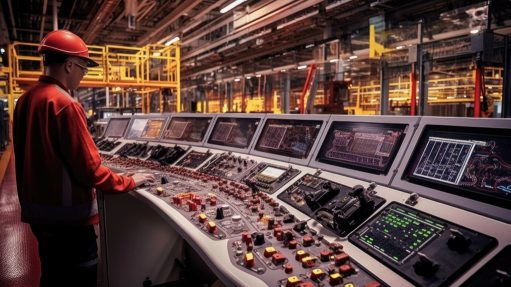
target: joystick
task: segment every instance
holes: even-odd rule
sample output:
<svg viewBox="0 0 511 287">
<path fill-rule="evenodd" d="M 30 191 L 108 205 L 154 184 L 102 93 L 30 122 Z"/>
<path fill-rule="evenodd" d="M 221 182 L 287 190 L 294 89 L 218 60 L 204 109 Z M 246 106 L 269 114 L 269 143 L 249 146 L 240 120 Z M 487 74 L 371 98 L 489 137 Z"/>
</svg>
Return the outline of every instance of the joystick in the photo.
<svg viewBox="0 0 511 287">
<path fill-rule="evenodd" d="M 440 265 L 425 255 L 424 253 L 418 252 L 419 259 L 413 266 L 415 273 L 422 276 L 429 277 L 436 273 L 439 269 Z"/>
</svg>

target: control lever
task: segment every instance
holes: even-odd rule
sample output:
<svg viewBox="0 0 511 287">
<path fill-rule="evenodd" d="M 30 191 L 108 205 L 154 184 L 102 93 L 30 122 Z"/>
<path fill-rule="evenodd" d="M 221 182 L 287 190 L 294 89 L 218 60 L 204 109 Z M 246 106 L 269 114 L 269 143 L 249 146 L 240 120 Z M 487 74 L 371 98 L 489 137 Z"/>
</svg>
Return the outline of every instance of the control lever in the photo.
<svg viewBox="0 0 511 287">
<path fill-rule="evenodd" d="M 424 253 L 418 252 L 419 259 L 413 266 L 414 269 L 417 274 L 423 276 L 429 277 L 431 276 L 438 271 L 440 265 L 425 255 Z"/>
<path fill-rule="evenodd" d="M 296 224 L 293 228 L 293 230 L 298 231 L 296 232 L 301 232 L 305 230 L 307 225 L 308 220 L 304 221 L 302 221 Z"/>
<path fill-rule="evenodd" d="M 405 203 L 409 205 L 414 206 L 418 203 L 419 195 L 416 193 L 412 193 L 408 199 L 407 199 Z"/>
<path fill-rule="evenodd" d="M 460 230 L 450 229 L 451 233 L 449 239 L 447 243 L 448 247 L 452 250 L 457 250 L 455 251 L 463 252 L 467 250 L 471 243 L 471 239 L 463 235 L 464 234 L 459 231 Z"/>
<path fill-rule="evenodd" d="M 258 193 L 259 192 L 259 188 L 256 185 L 257 181 L 254 179 L 248 179 L 243 182 L 252 189 L 252 194 L 254 195 Z"/>
</svg>

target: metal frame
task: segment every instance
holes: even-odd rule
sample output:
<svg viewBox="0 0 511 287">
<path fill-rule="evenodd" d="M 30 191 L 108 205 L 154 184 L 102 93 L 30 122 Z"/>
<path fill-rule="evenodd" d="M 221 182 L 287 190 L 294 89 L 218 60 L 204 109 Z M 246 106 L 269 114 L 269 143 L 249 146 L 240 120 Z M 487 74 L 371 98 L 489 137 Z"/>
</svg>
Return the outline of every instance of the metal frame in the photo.
<svg viewBox="0 0 511 287">
<path fill-rule="evenodd" d="M 170 116 L 166 126 L 165 125 L 164 131 L 160 139 L 160 142 L 165 143 L 166 143 L 195 146 L 203 146 L 206 141 L 209 137 L 210 134 L 213 127 L 213 124 L 217 115 L 218 114 L 204 114 L 184 113 L 180 113 L 178 114 L 172 114 L 172 116 Z M 199 142 L 191 142 L 179 140 L 172 140 L 164 139 L 163 136 L 164 133 L 169 127 L 173 118 L 206 118 L 211 118 L 211 121 L 207 131 L 203 139 Z"/>
<path fill-rule="evenodd" d="M 105 135 L 107 130 L 108 132 L 108 127 L 109 129 L 111 119 L 122 119 L 129 118 L 130 120 L 126 129 L 121 137 L 105 137 L 108 138 L 115 138 L 119 139 L 120 138 L 124 138 L 124 137 L 129 129 L 130 129 L 132 122 L 133 119 L 131 118 L 134 116 L 112 116 L 108 119 L 108 123 L 104 133 Z"/>
<path fill-rule="evenodd" d="M 245 154 L 249 153 L 253 145 L 259 134 L 260 130 L 265 118 L 266 118 L 267 114 L 218 114 L 213 123 L 213 127 L 212 127 L 209 135 L 207 141 L 205 141 L 204 146 L 205 147 L 213 148 L 223 150 L 231 151 Z M 246 148 L 239 148 L 208 143 L 212 134 L 212 132 L 217 123 L 219 118 L 229 118 L 229 119 L 233 118 L 238 119 L 238 118 L 242 119 L 249 118 L 256 118 L 260 119 L 259 123 L 254 131 L 254 135 L 248 147 Z"/>
<path fill-rule="evenodd" d="M 397 171 L 396 176 L 392 181 L 390 187 L 398 189 L 407 192 L 414 192 L 424 197 L 466 210 L 490 217 L 509 223 L 511 223 L 511 211 L 503 208 L 455 195 L 402 180 L 406 167 L 412 156 L 415 148 L 408 148 Z M 422 117 L 419 126 L 410 143 L 409 147 L 415 147 L 419 142 L 419 140 L 426 126 L 431 125 L 437 125 L 457 127 L 492 128 L 511 129 L 511 119 L 491 119 L 457 118 L 435 117 Z"/>
<path fill-rule="evenodd" d="M 168 124 L 170 118 L 169 115 L 157 114 L 159 115 L 138 115 L 132 116 L 132 119 L 126 133 L 125 132 L 124 138 L 128 140 L 143 141 L 156 142 L 160 140 L 164 131 Z M 165 121 L 158 137 L 158 138 L 154 139 L 144 138 L 129 138 L 127 137 L 136 119 L 165 119 Z"/>
<path fill-rule="evenodd" d="M 367 181 L 373 181 L 380 184 L 389 185 L 394 175 L 393 171 L 397 169 L 400 164 L 404 154 L 408 147 L 411 139 L 415 132 L 416 126 L 420 121 L 420 117 L 416 117 L 404 116 L 400 117 L 396 116 L 354 116 L 332 115 L 320 140 L 321 145 L 316 148 L 309 164 L 309 166 L 351 177 Z M 405 129 L 405 136 L 390 168 L 387 174 L 379 174 L 379 175 L 328 164 L 317 161 L 318 155 L 331 127 L 334 122 L 365 123 L 378 123 L 401 124 L 405 124 L 409 126 Z"/>
<path fill-rule="evenodd" d="M 299 115 L 299 119 L 296 115 L 274 115 L 268 114 L 264 120 L 263 127 L 266 125 L 267 120 L 272 119 L 278 119 L 301 120 L 319 120 L 324 121 L 319 131 L 316 139 L 307 158 L 305 159 L 301 159 L 293 158 L 276 154 L 269 153 L 255 150 L 256 145 L 263 130 L 263 128 L 260 128 L 256 139 L 251 148 L 249 154 L 282 161 L 288 163 L 292 163 L 307 166 L 314 154 L 319 142 L 323 135 L 325 128 L 327 125 L 331 115 Z"/>
</svg>

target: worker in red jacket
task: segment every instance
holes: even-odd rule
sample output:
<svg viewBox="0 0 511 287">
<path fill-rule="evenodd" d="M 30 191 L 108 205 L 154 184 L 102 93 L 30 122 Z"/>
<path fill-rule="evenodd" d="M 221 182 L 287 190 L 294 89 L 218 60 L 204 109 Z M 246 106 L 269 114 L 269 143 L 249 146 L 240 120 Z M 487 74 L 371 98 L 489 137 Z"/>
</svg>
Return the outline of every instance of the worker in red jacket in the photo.
<svg viewBox="0 0 511 287">
<path fill-rule="evenodd" d="M 59 30 L 49 33 L 42 41 L 37 51 L 43 56 L 44 72 L 37 84 L 19 98 L 14 112 L 13 137 L 15 157 L 17 189 L 22 211 L 21 220 L 29 224 L 33 233 L 38 240 L 42 274 L 40 280 L 40 286 L 97 286 L 97 265 L 98 257 L 95 231 L 93 225 L 99 222 L 97 203 L 94 188 L 106 193 L 124 193 L 148 181 L 154 181 L 154 175 L 136 174 L 130 177 L 120 176 L 103 166 L 97 149 L 87 129 L 85 113 L 81 105 L 70 95 L 69 91 L 76 89 L 89 68 L 99 65 L 90 59 L 86 45 L 79 37 L 68 31 Z"/>
</svg>

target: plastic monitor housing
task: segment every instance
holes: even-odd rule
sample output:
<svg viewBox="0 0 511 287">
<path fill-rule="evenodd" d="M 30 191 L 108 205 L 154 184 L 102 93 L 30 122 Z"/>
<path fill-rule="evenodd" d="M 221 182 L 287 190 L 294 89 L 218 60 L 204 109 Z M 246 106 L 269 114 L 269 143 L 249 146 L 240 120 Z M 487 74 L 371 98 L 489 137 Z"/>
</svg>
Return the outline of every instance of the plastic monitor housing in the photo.
<svg viewBox="0 0 511 287">
<path fill-rule="evenodd" d="M 248 154 L 251 148 L 256 141 L 260 130 L 266 116 L 266 114 L 218 114 L 213 123 L 212 124 L 211 130 L 207 140 L 205 141 L 204 146 L 206 147 L 235 152 L 241 153 Z M 220 119 L 259 119 L 259 123 L 257 124 L 253 135 L 250 143 L 246 148 L 242 148 L 225 145 L 210 143 L 209 142 L 213 136 L 213 132 L 216 126 Z"/>
<path fill-rule="evenodd" d="M 126 134 L 130 127 L 131 126 L 132 116 L 113 116 L 109 118 L 108 121 L 107 127 L 106 127 L 104 135 L 105 135 L 108 130 L 110 126 L 112 118 L 113 119 L 129 119 L 128 125 L 127 126 L 124 131 L 122 136 L 118 137 L 106 137 L 109 138 L 123 138 Z"/>
<path fill-rule="evenodd" d="M 126 139 L 142 141 L 147 141 L 152 142 L 159 141 L 162 135 L 164 130 L 167 125 L 169 120 L 169 116 L 167 115 L 157 114 L 159 115 L 138 115 L 132 116 L 132 120 L 129 126 L 129 127 L 125 133 L 125 137 Z M 160 132 L 159 136 L 156 138 L 147 138 L 133 137 L 129 138 L 129 133 L 131 130 L 134 124 L 137 119 L 160 119 L 164 120 L 164 122 L 162 126 L 162 130 Z"/>
<path fill-rule="evenodd" d="M 360 116 L 338 115 L 332 115 L 319 142 L 318 146 L 315 150 L 309 165 L 311 167 L 333 172 L 343 175 L 385 185 L 389 185 L 394 174 L 393 171 L 398 167 L 414 133 L 417 124 L 420 120 L 420 117 L 379 116 Z M 344 123 L 363 124 L 390 124 L 407 125 L 404 129 L 404 136 L 397 152 L 394 157 L 390 167 L 386 173 L 377 174 L 360 170 L 351 169 L 348 167 L 343 167 L 318 161 L 322 147 L 322 146 L 328 138 L 330 129 L 333 125 L 340 122 Z"/>
<path fill-rule="evenodd" d="M 326 126 L 331 115 L 312 115 L 308 114 L 298 115 L 275 115 L 267 114 L 262 125 L 259 129 L 257 136 L 253 141 L 252 146 L 250 150 L 250 154 L 282 161 L 285 162 L 303 165 L 303 166 L 307 166 L 313 155 L 324 132 Z M 260 140 L 265 127 L 269 120 L 283 120 L 316 121 L 321 121 L 322 123 L 315 140 L 313 144 L 307 157 L 303 159 L 291 157 L 284 155 L 278 154 L 278 152 L 274 153 L 270 153 L 265 151 L 256 150 L 258 142 Z"/>
<path fill-rule="evenodd" d="M 456 128 L 462 127 L 467 128 L 485 128 L 511 130 L 511 119 L 485 119 L 463 118 L 427 117 L 423 117 L 420 122 L 419 126 L 412 139 L 409 146 L 404 155 L 402 162 L 398 168 L 398 171 L 391 183 L 391 187 L 412 193 L 415 192 L 421 196 L 455 206 L 509 223 L 511 223 L 511 210 L 447 192 L 417 184 L 411 182 L 403 179 L 407 170 L 408 163 L 412 161 L 415 149 L 419 148 L 421 136 L 429 125 L 439 126 L 452 127 L 453 132 L 456 132 Z"/>
<path fill-rule="evenodd" d="M 209 133 L 210 134 L 213 127 L 213 124 L 217 115 L 215 114 L 207 114 L 185 113 L 179 113 L 175 114 L 173 113 L 165 127 L 161 137 L 160 142 L 167 143 L 186 145 L 195 146 L 203 146 L 209 137 Z M 180 140 L 165 139 L 165 133 L 172 123 L 172 120 L 176 118 L 188 118 L 192 119 L 197 118 L 210 118 L 210 122 L 205 135 L 200 142 Z"/>
</svg>

